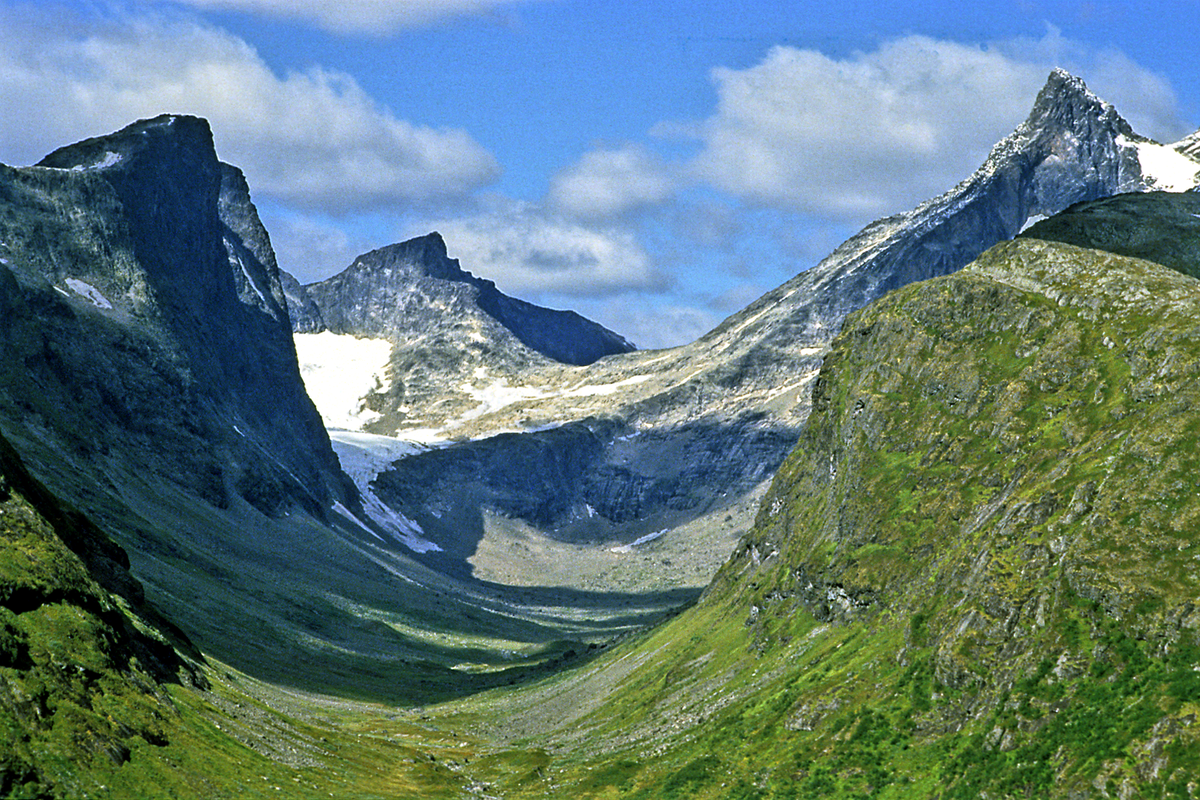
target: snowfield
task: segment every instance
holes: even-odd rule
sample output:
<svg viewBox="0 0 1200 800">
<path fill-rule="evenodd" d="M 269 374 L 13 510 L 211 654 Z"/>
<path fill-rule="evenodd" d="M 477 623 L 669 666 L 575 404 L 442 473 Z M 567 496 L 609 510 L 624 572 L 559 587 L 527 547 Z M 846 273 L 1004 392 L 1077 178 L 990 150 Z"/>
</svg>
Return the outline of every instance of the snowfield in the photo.
<svg viewBox="0 0 1200 800">
<path fill-rule="evenodd" d="M 365 425 L 379 418 L 379 414 L 366 408 L 364 400 L 372 391 L 385 392 L 391 384 L 386 372 L 393 346 L 384 339 L 363 338 L 326 331 L 315 334 L 293 334 L 302 377 L 307 392 L 328 428 L 361 431 Z"/>
<path fill-rule="evenodd" d="M 1177 192 L 1187 191 L 1197 186 L 1200 169 L 1200 164 L 1172 147 L 1151 142 L 1133 142 L 1122 136 L 1117 138 L 1118 144 L 1135 147 L 1143 175 L 1153 188 L 1164 191 Z"/>
</svg>

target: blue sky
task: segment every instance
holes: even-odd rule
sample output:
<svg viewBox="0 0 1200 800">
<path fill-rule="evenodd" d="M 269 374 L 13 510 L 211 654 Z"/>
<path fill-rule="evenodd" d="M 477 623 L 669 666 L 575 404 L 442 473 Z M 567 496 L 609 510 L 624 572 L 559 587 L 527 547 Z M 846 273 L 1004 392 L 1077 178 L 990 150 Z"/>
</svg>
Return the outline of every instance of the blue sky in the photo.
<svg viewBox="0 0 1200 800">
<path fill-rule="evenodd" d="M 464 267 L 525 300 L 578 310 L 649 348 L 688 341 L 770 288 L 812 265 L 863 224 L 948 189 L 980 164 L 990 146 L 1023 120 L 1050 68 L 1062 66 L 1081 76 L 1145 135 L 1168 143 L 1200 127 L 1200 60 L 1194 55 L 1200 8 L 1195 0 L 1120 2 L 1097 0 L 941 2 L 733 2 L 529 0 L 300 0 L 41 0 L 0 4 L 0 163 L 31 164 L 55 147 L 164 112 L 199 114 L 210 119 L 220 156 L 244 169 L 283 266 L 306 282 L 339 272 L 360 252 L 438 229 Z"/>
</svg>

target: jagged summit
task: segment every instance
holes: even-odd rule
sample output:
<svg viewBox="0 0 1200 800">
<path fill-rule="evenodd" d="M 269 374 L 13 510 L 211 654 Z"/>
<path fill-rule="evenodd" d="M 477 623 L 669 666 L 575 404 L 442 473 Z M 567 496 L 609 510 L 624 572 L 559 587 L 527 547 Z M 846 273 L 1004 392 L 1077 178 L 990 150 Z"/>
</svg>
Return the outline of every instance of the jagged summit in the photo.
<svg viewBox="0 0 1200 800">
<path fill-rule="evenodd" d="M 326 328 L 335 332 L 391 338 L 436 332 L 440 325 L 463 322 L 459 317 L 477 317 L 482 313 L 526 347 L 553 360 L 574 365 L 586 365 L 606 355 L 634 350 L 634 346 L 618 335 L 570 311 L 551 310 L 502 294 L 493 281 L 479 278 L 462 269 L 457 259 L 449 258 L 445 241 L 438 232 L 433 233 L 371 251 L 356 258 L 353 264 L 335 277 L 303 287 L 319 313 L 317 320 L 297 314 L 296 328 L 304 332 Z M 481 318 L 480 329 L 496 327 Z M 494 338 L 497 330 L 483 335 Z"/>
<path fill-rule="evenodd" d="M 1085 120 L 1087 125 L 1096 122 L 1113 127 L 1119 132 L 1131 137 L 1136 136 L 1128 122 L 1124 120 L 1113 105 L 1103 100 L 1091 91 L 1082 79 L 1061 68 L 1054 68 L 1036 99 L 1026 123 L 1026 127 L 1042 127 L 1051 119 L 1061 124 L 1073 125 Z"/>
</svg>

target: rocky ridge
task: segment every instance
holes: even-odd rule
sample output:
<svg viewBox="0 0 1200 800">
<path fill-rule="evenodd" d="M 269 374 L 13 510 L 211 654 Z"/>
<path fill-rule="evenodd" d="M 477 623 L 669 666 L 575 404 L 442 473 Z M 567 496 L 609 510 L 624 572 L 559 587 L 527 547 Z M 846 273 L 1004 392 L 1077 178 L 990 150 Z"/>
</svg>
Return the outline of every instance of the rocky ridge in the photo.
<svg viewBox="0 0 1200 800">
<path fill-rule="evenodd" d="M 478 405 L 468 413 L 447 415 L 435 404 L 409 410 L 406 424 L 424 426 L 423 434 L 457 442 L 436 452 L 400 461 L 377 479 L 379 496 L 420 522 L 434 540 L 449 544 L 454 533 L 434 515 L 439 508 L 467 504 L 483 514 L 515 515 L 557 538 L 629 541 L 700 518 L 726 519 L 731 501 L 759 491 L 797 438 L 808 413 L 811 387 L 829 343 L 847 314 L 898 287 L 957 270 L 995 243 L 1013 237 L 1032 219 L 1053 214 L 1078 201 L 1151 188 L 1159 182 L 1151 155 L 1184 158 L 1179 152 L 1137 136 L 1112 106 L 1093 95 L 1078 78 L 1056 69 L 1040 93 L 1027 120 L 995 147 L 978 171 L 949 192 L 906 213 L 873 222 L 817 265 L 737 313 L 693 344 L 669 350 L 612 356 L 585 368 L 555 366 L 502 377 L 483 373 L 470 386 Z M 569 463 L 568 497 L 539 494 L 535 514 L 511 504 L 513 464 L 530 474 L 547 463 Z M 749 521 L 732 515 L 729 525 L 701 526 L 730 544 Z M 548 460 L 556 442 L 573 449 L 580 440 L 589 442 L 586 458 L 571 450 Z M 429 480 L 434 473 L 460 475 L 471 474 L 470 483 Z M 392 435 L 396 420 L 379 420 L 370 430 Z M 505 464 L 500 472 L 477 471 L 485 463 Z M 580 435 L 545 432 L 546 427 L 564 426 Z"/>
<path fill-rule="evenodd" d="M 3 430 L 26 445 L 65 451 L 96 471 L 150 472 L 224 508 L 237 499 L 275 516 L 297 506 L 320 516 L 335 502 L 355 504 L 353 491 L 342 475 L 318 415 L 303 390 L 274 257 L 240 171 L 217 160 L 207 122 L 189 117 L 161 117 L 135 124 L 117 133 L 56 150 L 34 168 L 0 168 L 0 306 L 3 310 Z M 78 500 L 79 490 L 65 474 L 55 489 Z"/>
</svg>

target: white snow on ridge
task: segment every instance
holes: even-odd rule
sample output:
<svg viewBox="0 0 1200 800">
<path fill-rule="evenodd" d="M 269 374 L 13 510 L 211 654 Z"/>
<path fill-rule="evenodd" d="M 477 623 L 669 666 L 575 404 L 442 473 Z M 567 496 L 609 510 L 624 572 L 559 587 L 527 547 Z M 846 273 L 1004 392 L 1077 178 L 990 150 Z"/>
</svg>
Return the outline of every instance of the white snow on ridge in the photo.
<svg viewBox="0 0 1200 800">
<path fill-rule="evenodd" d="M 391 384 L 386 372 L 392 350 L 391 343 L 383 339 L 362 338 L 326 331 L 315 334 L 293 334 L 302 377 L 307 391 L 328 428 L 337 428 L 360 432 L 365 425 L 379 418 L 379 414 L 366 408 L 363 400 L 373 391 L 385 392 Z"/>
<path fill-rule="evenodd" d="M 94 306 L 101 309 L 111 310 L 113 306 L 111 302 L 95 287 L 81 280 L 73 278 L 67 278 L 65 282 L 69 289 L 88 300 Z"/>
<path fill-rule="evenodd" d="M 1174 192 L 1188 191 L 1200 183 L 1200 164 L 1172 147 L 1151 142 L 1133 142 L 1123 137 L 1118 137 L 1118 144 L 1136 147 L 1140 167 L 1144 177 L 1153 189 Z"/>
<path fill-rule="evenodd" d="M 115 152 L 109 151 L 97 161 L 90 164 L 73 166 L 70 170 L 77 172 L 95 169 L 102 169 L 113 166 L 120 162 L 124 156 Z"/>
</svg>

